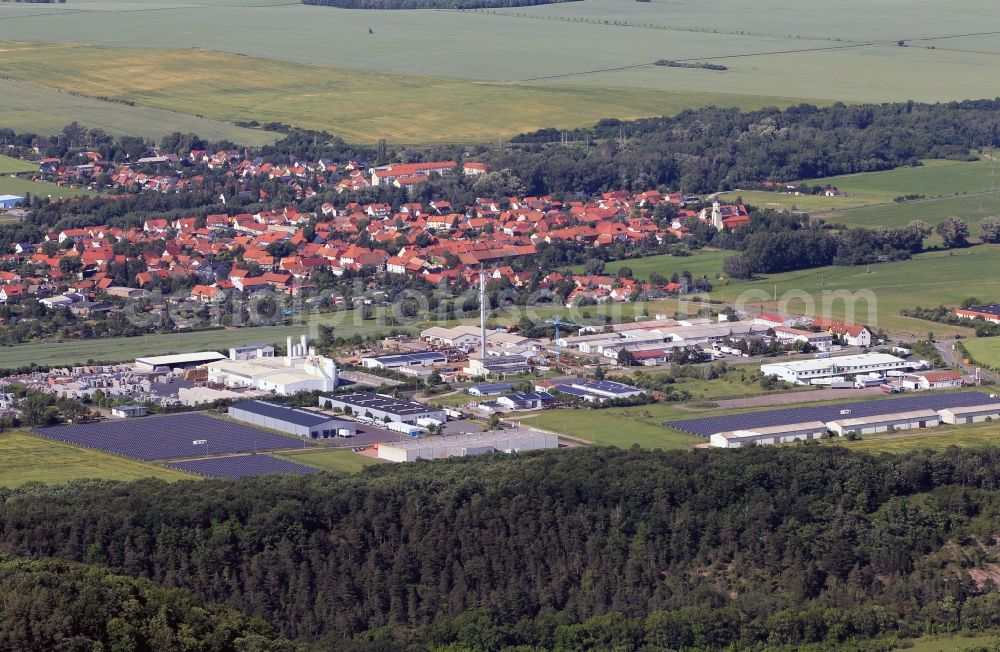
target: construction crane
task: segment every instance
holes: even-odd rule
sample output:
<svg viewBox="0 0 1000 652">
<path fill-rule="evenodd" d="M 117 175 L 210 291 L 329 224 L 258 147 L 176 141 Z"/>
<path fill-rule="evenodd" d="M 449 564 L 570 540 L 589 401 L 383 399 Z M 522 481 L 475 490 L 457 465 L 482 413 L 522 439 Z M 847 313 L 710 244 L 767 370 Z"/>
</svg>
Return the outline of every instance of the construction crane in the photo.
<svg viewBox="0 0 1000 652">
<path fill-rule="evenodd" d="M 560 336 L 560 326 L 571 326 L 575 324 L 565 321 L 558 315 L 553 318 L 545 321 L 546 324 L 554 325 L 555 329 L 554 335 L 554 339 L 556 346 L 556 358 L 558 364 L 561 354 L 559 342 Z"/>
</svg>

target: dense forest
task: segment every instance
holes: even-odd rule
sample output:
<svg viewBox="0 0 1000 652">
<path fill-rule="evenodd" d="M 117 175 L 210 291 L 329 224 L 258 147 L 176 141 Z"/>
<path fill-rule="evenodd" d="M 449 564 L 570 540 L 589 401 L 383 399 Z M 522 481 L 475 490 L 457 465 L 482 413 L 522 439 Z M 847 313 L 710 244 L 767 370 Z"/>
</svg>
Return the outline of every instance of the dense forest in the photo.
<svg viewBox="0 0 1000 652">
<path fill-rule="evenodd" d="M 502 8 L 541 5 L 575 1 L 573 0 L 302 0 L 303 4 L 327 6 L 354 9 L 460 9 Z"/>
<path fill-rule="evenodd" d="M 713 192 L 765 181 L 793 181 L 841 174 L 882 170 L 918 164 L 919 159 L 967 157 L 970 149 L 1000 145 L 1000 99 L 932 104 L 907 103 L 819 107 L 808 105 L 748 112 L 711 107 L 683 112 L 675 116 L 629 121 L 605 119 L 593 127 L 568 131 L 545 129 L 513 139 L 524 146 L 494 153 L 494 166 L 515 169 L 528 186 L 528 193 L 594 191 L 616 188 L 643 189 L 663 185 L 689 192 Z M 569 145 L 559 145 L 564 137 L 573 142 Z"/>
<path fill-rule="evenodd" d="M 815 643 L 817 649 L 836 649 L 897 636 L 1000 627 L 1000 593 L 996 592 L 1000 511 L 1000 448 L 874 456 L 812 444 L 776 449 L 669 452 L 593 448 L 376 467 L 356 476 L 269 477 L 236 481 L 110 483 L 90 482 L 0 491 L 0 552 L 13 556 L 47 557 L 108 566 L 113 572 L 144 578 L 267 621 L 281 634 L 317 649 L 359 650 L 422 649 L 444 646 L 460 649 L 583 650 L 762 649 Z"/>
<path fill-rule="evenodd" d="M 0 650 L 68 650 L 198 650 L 204 652 L 239 650 L 263 652 L 292 651 L 293 645 L 273 636 L 269 626 L 259 619 L 250 619 L 233 610 L 205 604 L 186 591 L 165 588 L 148 581 L 114 574 L 106 569 L 51 560 L 0 559 Z"/>
</svg>

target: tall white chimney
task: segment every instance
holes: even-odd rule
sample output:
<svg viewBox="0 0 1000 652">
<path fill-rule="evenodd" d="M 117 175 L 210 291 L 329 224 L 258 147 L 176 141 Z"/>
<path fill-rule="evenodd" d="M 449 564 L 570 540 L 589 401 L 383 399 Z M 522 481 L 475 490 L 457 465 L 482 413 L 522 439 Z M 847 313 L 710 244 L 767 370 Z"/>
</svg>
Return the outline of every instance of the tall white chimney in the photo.
<svg viewBox="0 0 1000 652">
<path fill-rule="evenodd" d="M 481 268 L 480 273 L 480 316 L 481 354 L 484 359 L 487 354 L 486 319 L 487 310 L 486 305 L 486 288 L 485 273 Z"/>
<path fill-rule="evenodd" d="M 293 355 L 293 348 L 292 337 L 288 335 L 286 342 L 286 353 L 285 360 L 286 366 L 290 366 Z"/>
</svg>

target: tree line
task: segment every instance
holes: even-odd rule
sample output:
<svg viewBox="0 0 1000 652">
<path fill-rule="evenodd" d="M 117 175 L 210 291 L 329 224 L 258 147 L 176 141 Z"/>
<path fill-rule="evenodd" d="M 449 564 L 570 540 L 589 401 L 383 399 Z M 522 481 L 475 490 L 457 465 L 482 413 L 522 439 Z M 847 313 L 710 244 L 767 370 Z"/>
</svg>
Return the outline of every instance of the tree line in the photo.
<svg viewBox="0 0 1000 652">
<path fill-rule="evenodd" d="M 776 449 L 671 452 L 590 448 L 376 467 L 357 475 L 275 476 L 232 481 L 116 483 L 101 480 L 0 491 L 0 548 L 8 554 L 104 565 L 113 572 L 150 580 L 269 622 L 279 634 L 327 649 L 424 649 L 435 646 L 491 650 L 517 645 L 525 649 L 746 649 L 813 644 L 829 650 L 887 637 L 1000 626 L 1000 599 L 991 580 L 968 572 L 988 559 L 1000 516 L 1000 449 L 927 451 L 897 456 L 859 454 L 838 448 L 804 444 Z"/>
</svg>

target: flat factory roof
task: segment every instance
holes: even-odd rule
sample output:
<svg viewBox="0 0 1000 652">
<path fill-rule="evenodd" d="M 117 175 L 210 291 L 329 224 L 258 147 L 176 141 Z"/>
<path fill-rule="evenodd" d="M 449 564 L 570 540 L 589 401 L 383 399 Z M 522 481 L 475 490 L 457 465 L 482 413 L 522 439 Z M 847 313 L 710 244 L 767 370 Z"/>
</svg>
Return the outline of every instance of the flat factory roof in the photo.
<svg viewBox="0 0 1000 652">
<path fill-rule="evenodd" d="M 836 368 L 855 368 L 870 365 L 889 365 L 903 363 L 906 361 L 894 355 L 875 353 L 870 354 L 860 354 L 826 358 L 770 363 L 761 364 L 762 367 L 782 367 L 797 372 L 821 371 Z"/>
<path fill-rule="evenodd" d="M 368 356 L 364 359 L 377 360 L 384 363 L 399 362 L 421 362 L 431 360 L 447 360 L 447 357 L 442 353 L 431 351 L 426 352 L 389 354 L 374 356 Z"/>
<path fill-rule="evenodd" d="M 380 410 L 386 412 L 405 415 L 412 414 L 419 414 L 429 412 L 440 412 L 444 409 L 411 401 L 400 400 L 393 397 L 369 392 L 358 392 L 338 395 L 327 395 L 325 398 L 354 406 L 359 408 Z"/>
<path fill-rule="evenodd" d="M 293 408 L 268 402 L 252 400 L 242 402 L 232 405 L 231 409 L 241 410 L 262 416 L 292 423 L 299 426 L 312 427 L 333 421 L 345 421 L 334 416 L 316 411 L 299 408 Z"/>
<path fill-rule="evenodd" d="M 939 416 L 935 410 L 928 409 L 920 410 L 850 418 L 832 420 L 830 423 L 835 423 L 843 427 L 848 426 L 861 426 L 881 423 L 889 421 L 897 421 L 902 422 L 928 418 L 935 419 Z"/>
<path fill-rule="evenodd" d="M 751 430 L 740 430 L 722 433 L 717 433 L 728 439 L 736 439 L 759 436 L 778 435 L 791 432 L 812 431 L 826 431 L 826 424 L 820 421 L 810 421 L 807 422 L 767 427 L 756 428 Z"/>
<path fill-rule="evenodd" d="M 181 364 L 203 362 L 210 362 L 218 360 L 226 359 L 226 356 L 214 351 L 206 351 L 202 352 L 196 352 L 144 357 L 135 359 L 135 364 L 145 364 L 155 366 L 167 366 L 175 364 Z"/>
<path fill-rule="evenodd" d="M 989 403 L 991 404 L 958 407 L 944 408 L 953 415 L 976 414 L 995 411 L 1000 412 L 1000 403 Z"/>
</svg>

